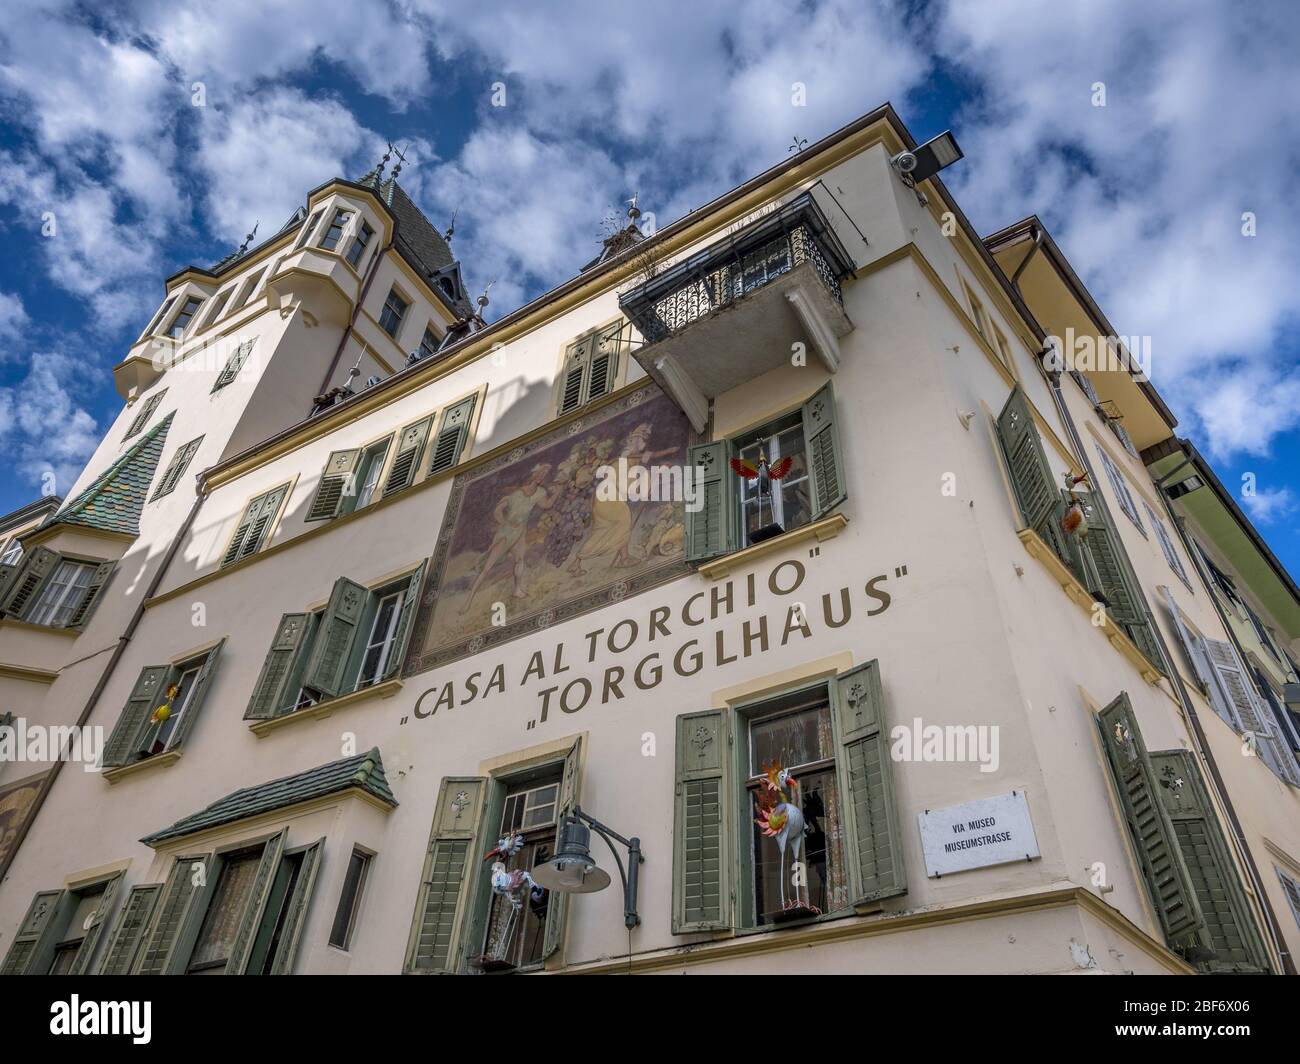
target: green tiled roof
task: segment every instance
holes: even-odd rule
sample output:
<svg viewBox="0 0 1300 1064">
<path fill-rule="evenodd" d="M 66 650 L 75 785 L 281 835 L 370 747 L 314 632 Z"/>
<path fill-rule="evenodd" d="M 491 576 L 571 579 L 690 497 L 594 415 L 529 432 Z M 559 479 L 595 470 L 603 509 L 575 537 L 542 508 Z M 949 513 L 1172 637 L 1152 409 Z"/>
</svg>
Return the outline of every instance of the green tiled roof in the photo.
<svg viewBox="0 0 1300 1064">
<path fill-rule="evenodd" d="M 85 490 L 47 521 L 46 525 L 60 524 L 77 525 L 134 535 L 139 534 L 139 518 L 161 456 L 173 414 L 170 413 L 119 458 Z"/>
<path fill-rule="evenodd" d="M 150 846 L 208 829 L 357 787 L 393 807 L 398 804 L 392 793 L 385 776 L 379 750 L 376 746 L 366 753 L 330 763 L 284 778 L 233 792 L 211 804 L 206 808 L 140 840 Z"/>
</svg>

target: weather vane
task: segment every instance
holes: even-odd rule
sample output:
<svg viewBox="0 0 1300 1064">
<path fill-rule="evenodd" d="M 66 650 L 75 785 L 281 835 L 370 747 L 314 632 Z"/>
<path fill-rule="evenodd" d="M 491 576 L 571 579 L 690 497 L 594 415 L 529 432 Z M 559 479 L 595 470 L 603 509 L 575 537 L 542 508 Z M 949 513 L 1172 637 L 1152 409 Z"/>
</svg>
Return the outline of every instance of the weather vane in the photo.
<svg viewBox="0 0 1300 1064">
<path fill-rule="evenodd" d="M 800 138 L 795 134 L 792 144 L 788 148 L 788 153 L 793 154 L 803 150 L 807 145 L 808 142 L 806 138 Z"/>
</svg>

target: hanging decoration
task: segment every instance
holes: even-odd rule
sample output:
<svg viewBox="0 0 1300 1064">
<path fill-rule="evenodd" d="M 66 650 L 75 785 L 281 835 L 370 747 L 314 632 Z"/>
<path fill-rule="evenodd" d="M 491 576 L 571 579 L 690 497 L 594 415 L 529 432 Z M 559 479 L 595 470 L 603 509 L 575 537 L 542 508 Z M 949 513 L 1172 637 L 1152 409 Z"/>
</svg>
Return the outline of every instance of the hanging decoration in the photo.
<svg viewBox="0 0 1300 1064">
<path fill-rule="evenodd" d="M 771 502 L 772 482 L 779 481 L 788 475 L 793 464 L 793 459 L 790 455 L 780 459 L 772 465 L 761 450 L 756 465 L 747 460 L 734 457 L 730 459 L 730 466 L 735 473 L 748 482 L 758 481 L 758 527 L 748 535 L 750 543 L 755 544 L 783 533 L 784 529 L 775 519 L 775 513 Z M 763 524 L 763 502 L 766 497 L 773 519 L 767 524 Z"/>
<path fill-rule="evenodd" d="M 764 778 L 757 795 L 758 815 L 755 822 L 764 835 L 776 841 L 780 857 L 779 876 L 781 912 L 774 917 L 777 921 L 821 914 L 820 910 L 808 900 L 807 868 L 801 861 L 806 823 L 798 798 L 799 783 L 788 770 L 773 761 L 764 766 Z M 791 854 L 792 897 L 787 900 L 785 862 L 787 849 Z"/>
</svg>

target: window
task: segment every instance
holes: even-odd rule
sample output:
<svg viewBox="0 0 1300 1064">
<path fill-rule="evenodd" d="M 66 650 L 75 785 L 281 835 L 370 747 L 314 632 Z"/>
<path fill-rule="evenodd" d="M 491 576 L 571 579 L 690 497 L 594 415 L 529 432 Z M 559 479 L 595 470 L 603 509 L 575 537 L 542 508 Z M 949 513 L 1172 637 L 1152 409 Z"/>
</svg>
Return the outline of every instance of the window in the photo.
<svg viewBox="0 0 1300 1064">
<path fill-rule="evenodd" d="M 262 267 L 248 277 L 241 287 L 237 296 L 231 306 L 232 313 L 241 309 L 245 306 L 256 289 L 262 277 L 266 271 L 266 267 Z"/>
<path fill-rule="evenodd" d="M 1005 336 L 996 326 L 992 326 L 992 331 L 994 335 L 995 346 L 1005 365 L 1010 367 L 1011 363 L 1011 355 L 1008 342 Z"/>
<path fill-rule="evenodd" d="M 183 335 L 203 301 L 201 297 L 195 296 L 188 296 L 180 310 L 173 319 L 171 324 L 167 331 L 167 335 L 174 339 L 178 339 Z"/>
<path fill-rule="evenodd" d="M 292 251 L 296 251 L 302 248 L 306 243 L 314 231 L 323 211 L 317 210 L 311 216 L 300 231 L 293 246 Z"/>
<path fill-rule="evenodd" d="M 258 551 L 269 534 L 289 486 L 283 485 L 253 499 L 247 506 L 238 524 L 221 562 L 223 568 Z"/>
<path fill-rule="evenodd" d="M 350 948 L 357 917 L 372 858 L 369 854 L 355 848 L 352 853 L 329 937 L 329 944 L 343 950 Z"/>
<path fill-rule="evenodd" d="M 305 521 L 327 520 L 364 507 L 374 499 L 391 442 L 391 437 L 365 447 L 333 452 L 328 459 L 315 495 L 306 515 Z"/>
<path fill-rule="evenodd" d="M 429 469 L 429 475 L 436 475 L 452 468 L 459 462 L 466 444 L 477 396 L 470 396 L 445 410 L 434 442 Z"/>
<path fill-rule="evenodd" d="M 189 464 L 202 442 L 204 437 L 200 436 L 182 446 L 174 453 L 154 494 L 151 501 L 171 493 L 176 487 L 184 475 Z"/>
<path fill-rule="evenodd" d="M 1300 925 L 1300 880 L 1285 872 L 1275 866 L 1275 870 L 1282 884 L 1292 915 L 1299 927 Z"/>
<path fill-rule="evenodd" d="M 165 396 L 167 389 L 165 388 L 147 397 L 143 406 L 131 423 L 123 437 L 123 441 L 130 439 L 141 432 Z"/>
<path fill-rule="evenodd" d="M 409 305 L 402 297 L 395 287 L 389 293 L 380 315 L 379 324 L 389 335 L 395 338 L 397 334 Z"/>
<path fill-rule="evenodd" d="M 433 355 L 437 352 L 440 341 L 433 331 L 431 327 L 427 327 L 420 342 L 418 355 L 421 359 L 429 357 Z"/>
<path fill-rule="evenodd" d="M 168 312 L 175 301 L 176 297 L 174 296 L 166 299 L 150 323 L 143 335 L 150 335 L 155 331 Z"/>
<path fill-rule="evenodd" d="M 618 375 L 621 358 L 631 344 L 625 335 L 625 324 L 622 320 L 586 334 L 570 344 L 566 351 L 561 377 L 558 415 L 564 415 L 612 391 Z"/>
<path fill-rule="evenodd" d="M 224 307 L 229 300 L 234 291 L 234 287 L 228 287 L 219 293 L 213 300 L 212 305 L 204 320 L 203 327 L 205 329 L 215 323 L 221 314 Z"/>
<path fill-rule="evenodd" d="M 1127 824 L 1147 889 L 1169 945 L 1202 972 L 1268 972 L 1270 962 L 1193 753 L 1180 749 L 1148 753 L 1127 694 L 1122 694 L 1097 715 L 1116 796 Z"/>
<path fill-rule="evenodd" d="M 63 628 L 81 628 L 87 622 L 114 568 L 115 563 L 68 558 L 43 546 L 36 546 L 24 556 L 0 593 L 0 612 L 32 623 Z"/>
<path fill-rule="evenodd" d="M 982 304 L 971 287 L 963 281 L 971 309 L 971 316 L 980 335 L 987 340 L 989 339 L 989 330 L 984 308 Z"/>
<path fill-rule="evenodd" d="M 678 716 L 676 723 L 676 773 L 673 870 L 674 882 L 673 934 L 769 926 L 789 919 L 858 911 L 906 891 L 902 838 L 894 795 L 887 722 L 878 662 L 871 661 L 824 682 L 746 705 Z M 732 736 L 739 756 L 733 756 Z"/>
<path fill-rule="evenodd" d="M 244 715 L 245 720 L 268 720 L 396 677 L 403 665 L 426 564 L 422 563 L 411 575 L 373 590 L 344 577 L 335 581 L 327 607 L 317 614 L 287 613 L 281 619 Z"/>
<path fill-rule="evenodd" d="M 1144 500 L 1143 504 L 1149 522 L 1154 530 L 1158 541 L 1169 565 L 1187 587 L 1192 591 L 1192 586 L 1181 559 L 1175 548 L 1168 530 L 1164 523 Z"/>
<path fill-rule="evenodd" d="M 1226 599 L 1237 609 L 1244 610 L 1244 604 L 1232 578 L 1225 573 L 1211 558 L 1199 542 L 1192 540 L 1193 544 L 1209 571 L 1211 582 Z"/>
<path fill-rule="evenodd" d="M 691 447 L 690 462 L 703 498 L 698 511 L 687 510 L 687 556 L 697 561 L 734 551 L 820 519 L 846 499 L 845 480 L 835 426 L 835 407 L 832 386 L 828 383 L 798 408 L 746 435 Z M 652 450 L 649 431 L 639 439 L 643 452 L 628 461 L 652 462 L 660 453 Z M 768 477 L 768 469 L 784 474 L 775 480 Z M 752 478 L 741 470 L 759 473 Z"/>
<path fill-rule="evenodd" d="M 223 640 L 214 647 L 177 664 L 145 666 L 141 671 L 122 711 L 104 747 L 102 762 L 103 768 L 118 768 L 136 763 L 183 746 L 199 715 L 224 644 Z"/>
<path fill-rule="evenodd" d="M 121 872 L 107 878 L 69 889 L 38 892 L 33 899 L 16 933 L 0 968 L 0 975 L 79 975 L 90 974 L 101 935 L 121 882 Z"/>
<path fill-rule="evenodd" d="M 66 627 L 86 593 L 96 568 L 96 563 L 67 560 L 61 562 L 51 578 L 46 582 L 39 598 L 26 619 L 31 623 L 56 627 Z"/>
<path fill-rule="evenodd" d="M 17 564 L 21 559 L 23 555 L 23 549 L 21 541 L 16 537 L 5 545 L 3 552 L 0 552 L 0 565 L 5 565 L 12 566 Z"/>
<path fill-rule="evenodd" d="M 1251 607 L 1243 603 L 1249 620 L 1261 644 L 1278 663 L 1286 667 L 1282 652 L 1275 641 L 1272 631 L 1268 628 Z"/>
<path fill-rule="evenodd" d="M 409 486 L 414 480 L 433 421 L 432 415 L 403 428 L 399 434 L 395 455 L 384 484 L 381 496 L 385 498 Z"/>
<path fill-rule="evenodd" d="M 335 213 L 331 222 L 319 246 L 326 250 L 335 250 L 340 240 L 352 213 L 346 209 L 338 208 Z"/>
<path fill-rule="evenodd" d="M 100 972 L 120 974 L 289 974 L 292 970 L 323 847 L 323 840 L 304 847 L 286 850 L 286 831 L 282 830 L 254 846 L 242 845 L 219 854 L 205 853 L 176 858 L 165 884 L 149 884 L 135 890 L 150 891 L 133 910 L 134 890 L 117 921 Z"/>
<path fill-rule="evenodd" d="M 213 393 L 225 387 L 236 379 L 253 348 L 255 340 L 248 340 L 239 344 L 226 363 L 214 382 L 211 392 Z"/>
<path fill-rule="evenodd" d="M 1145 537 L 1146 533 L 1137 510 L 1136 504 L 1126 482 L 1121 472 L 1104 449 L 1098 445 L 1097 449 L 1119 505 L 1125 514 Z"/>
<path fill-rule="evenodd" d="M 373 235 L 373 229 L 363 220 L 346 256 L 347 260 L 354 268 L 358 268 L 361 258 Z"/>
</svg>

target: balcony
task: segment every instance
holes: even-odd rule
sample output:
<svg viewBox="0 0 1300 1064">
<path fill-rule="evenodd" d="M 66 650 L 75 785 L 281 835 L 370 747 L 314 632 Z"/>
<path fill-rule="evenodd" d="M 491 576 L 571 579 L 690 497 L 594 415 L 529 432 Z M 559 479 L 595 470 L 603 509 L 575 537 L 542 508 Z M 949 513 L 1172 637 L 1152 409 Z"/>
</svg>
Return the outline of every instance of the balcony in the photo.
<svg viewBox="0 0 1300 1064">
<path fill-rule="evenodd" d="M 780 365 L 790 364 L 794 342 L 805 342 L 833 374 L 840 362 L 839 340 L 854 327 L 843 307 L 841 280 L 853 271 L 853 263 L 810 192 L 761 217 L 619 297 L 621 309 L 645 339 L 633 355 L 645 370 L 682 408 L 698 432 L 707 424 L 709 400 Z"/>
</svg>

